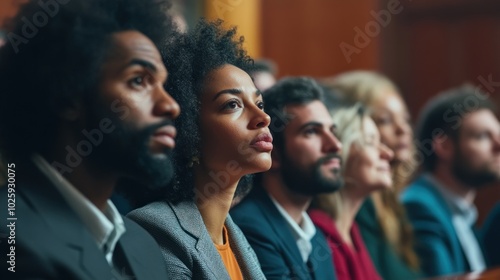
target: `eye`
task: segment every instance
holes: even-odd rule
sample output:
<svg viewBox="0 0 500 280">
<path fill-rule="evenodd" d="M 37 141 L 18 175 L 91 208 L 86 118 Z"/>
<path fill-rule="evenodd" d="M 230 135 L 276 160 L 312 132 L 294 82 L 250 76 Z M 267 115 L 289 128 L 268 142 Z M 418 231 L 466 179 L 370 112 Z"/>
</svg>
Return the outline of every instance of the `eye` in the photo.
<svg viewBox="0 0 500 280">
<path fill-rule="evenodd" d="M 235 110 L 242 107 L 239 101 L 235 99 L 232 99 L 224 104 L 222 108 L 224 110 Z"/>
<path fill-rule="evenodd" d="M 308 136 L 317 134 L 317 129 L 313 127 L 309 128 L 304 129 L 303 134 L 304 132 L 304 135 Z"/>
<path fill-rule="evenodd" d="M 264 110 L 264 102 L 260 101 L 257 102 L 257 107 L 262 110 Z"/>
<path fill-rule="evenodd" d="M 377 125 L 387 125 L 392 123 L 392 119 L 388 117 L 380 117 L 382 118 L 378 118 L 376 122 Z"/>
<path fill-rule="evenodd" d="M 485 132 L 482 132 L 475 135 L 475 137 L 476 139 L 481 140 L 489 139 L 490 137 L 489 133 Z"/>
<path fill-rule="evenodd" d="M 128 81 L 129 86 L 135 89 L 139 89 L 145 87 L 146 85 L 146 77 L 144 76 L 136 76 Z"/>
</svg>

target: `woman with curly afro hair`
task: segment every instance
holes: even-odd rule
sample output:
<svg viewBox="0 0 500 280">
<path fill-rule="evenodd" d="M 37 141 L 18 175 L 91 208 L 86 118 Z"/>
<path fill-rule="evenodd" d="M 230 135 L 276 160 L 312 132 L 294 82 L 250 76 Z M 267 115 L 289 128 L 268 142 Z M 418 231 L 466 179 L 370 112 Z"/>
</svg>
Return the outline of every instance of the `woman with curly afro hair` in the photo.
<svg viewBox="0 0 500 280">
<path fill-rule="evenodd" d="M 223 29 L 221 21 L 211 22 L 202 21 L 188 34 L 180 34 L 163 49 L 164 62 L 169 72 L 166 88 L 179 104 L 183 112 L 175 122 L 178 132 L 173 156 L 176 172 L 174 182 L 168 188 L 164 198 L 131 212 L 129 216 L 149 231 L 161 246 L 172 279 L 265 279 L 255 254 L 240 230 L 233 222 L 228 213 L 239 183 L 250 174 L 266 171 L 271 167 L 272 138 L 269 131 L 270 118 L 264 111 L 262 96 L 255 86 L 248 73 L 253 65 L 253 61 L 242 47 L 243 38 L 236 39 L 236 29 Z"/>
</svg>

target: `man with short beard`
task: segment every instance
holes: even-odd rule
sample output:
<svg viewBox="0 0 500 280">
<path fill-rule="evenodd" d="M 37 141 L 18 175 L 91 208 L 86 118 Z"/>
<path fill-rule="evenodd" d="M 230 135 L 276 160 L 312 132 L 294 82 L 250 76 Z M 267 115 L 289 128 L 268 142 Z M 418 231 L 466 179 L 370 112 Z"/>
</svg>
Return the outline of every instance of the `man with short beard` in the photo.
<svg viewBox="0 0 500 280">
<path fill-rule="evenodd" d="M 0 50 L 0 117 L 1 153 L 7 161 L 8 185 L 1 188 L 0 197 L 3 202 L 12 201 L 11 205 L 2 204 L 1 220 L 10 222 L 11 228 L 1 227 L 1 237 L 14 236 L 0 241 L 2 261 L 1 279 L 168 279 L 167 270 L 157 243 L 145 230 L 127 218 L 121 216 L 109 199 L 118 180 L 122 178 L 153 187 L 167 185 L 173 174 L 169 153 L 174 147 L 176 131 L 171 122 L 180 114 L 179 106 L 163 88 L 168 75 L 158 49 L 172 34 L 173 28 L 165 11 L 167 2 L 155 0 L 97 0 L 43 1 L 34 0 L 27 3 L 10 26 L 9 43 Z M 46 20 L 40 28 L 44 16 Z"/>
<path fill-rule="evenodd" d="M 428 102 L 422 111 L 417 128 L 419 153 L 423 163 L 424 173 L 415 180 L 402 194 L 402 200 L 415 231 L 416 250 L 420 258 L 422 271 L 428 276 L 462 273 L 469 271 L 479 271 L 485 269 L 486 264 L 480 244 L 473 229 L 477 216 L 477 211 L 473 202 L 478 188 L 500 181 L 500 124 L 495 116 L 495 110 L 491 101 L 487 100 L 487 94 L 472 86 L 463 86 L 443 93 Z"/>
<path fill-rule="evenodd" d="M 307 78 L 288 78 L 279 82 L 264 93 L 265 110 L 271 117 L 270 129 L 273 136 L 272 167 L 269 171 L 256 176 L 253 189 L 247 197 L 230 212 L 233 219 L 243 232 L 256 253 L 267 279 L 335 279 L 332 257 L 324 236 L 315 227 L 306 212 L 314 195 L 321 193 L 337 191 L 342 185 L 340 170 L 341 162 L 340 155 L 341 145 L 334 133 L 335 128 L 330 115 L 324 104 L 324 93 L 314 80 Z"/>
</svg>

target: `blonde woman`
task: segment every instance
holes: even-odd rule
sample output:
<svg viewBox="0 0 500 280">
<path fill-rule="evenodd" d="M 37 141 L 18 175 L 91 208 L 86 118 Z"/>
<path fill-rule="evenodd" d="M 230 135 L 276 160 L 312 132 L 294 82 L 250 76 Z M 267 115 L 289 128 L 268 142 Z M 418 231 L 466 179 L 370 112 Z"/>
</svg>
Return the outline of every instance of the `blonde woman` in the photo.
<svg viewBox="0 0 500 280">
<path fill-rule="evenodd" d="M 396 86 L 386 77 L 377 73 L 368 71 L 351 71 L 324 81 L 326 87 L 338 91 L 347 102 L 360 102 L 367 107 L 380 132 L 382 142 L 395 153 L 391 163 L 393 187 L 373 194 L 364 204 L 356 217 L 361 233 L 376 267 L 381 276 L 387 280 L 414 279 L 419 277 L 419 261 L 413 247 L 413 231 L 408 221 L 403 207 L 398 200 L 398 196 L 402 188 L 408 184 L 414 172 L 415 166 L 412 157 L 414 148 L 412 143 L 413 133 L 410 123 L 410 114 Z"/>
<path fill-rule="evenodd" d="M 342 173 L 344 180 L 344 187 L 336 193 L 321 194 L 317 197 L 313 208 L 310 212 L 310 216 L 313 222 L 324 234 L 332 251 L 337 280 L 377 280 L 381 279 L 374 266 L 358 229 L 355 219 L 357 213 L 364 201 L 373 192 L 389 188 L 393 185 L 390 164 L 393 154 L 380 140 L 380 134 L 374 122 L 364 111 L 363 107 L 358 105 L 351 108 L 338 110 L 333 118 L 337 128 L 337 135 L 343 146 L 342 153 Z"/>
</svg>

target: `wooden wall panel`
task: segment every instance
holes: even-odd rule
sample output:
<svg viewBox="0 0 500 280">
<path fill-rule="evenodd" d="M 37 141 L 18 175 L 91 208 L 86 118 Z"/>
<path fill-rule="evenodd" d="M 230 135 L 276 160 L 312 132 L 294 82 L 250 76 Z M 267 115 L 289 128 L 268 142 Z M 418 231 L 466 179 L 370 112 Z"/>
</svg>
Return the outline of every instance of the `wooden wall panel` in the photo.
<svg viewBox="0 0 500 280">
<path fill-rule="evenodd" d="M 365 48 L 361 48 L 361 53 L 352 55 L 352 61 L 348 63 L 339 47 L 343 41 L 354 46 L 355 26 L 364 29 L 367 23 L 373 20 L 370 10 L 377 10 L 378 1 L 358 0 L 349 1 L 337 0 L 273 0 L 263 1 L 262 20 L 262 56 L 276 61 L 280 69 L 279 76 L 296 75 L 310 75 L 318 77 L 328 76 L 350 69 L 376 69 L 379 65 L 379 39 L 376 35 Z"/>
</svg>

